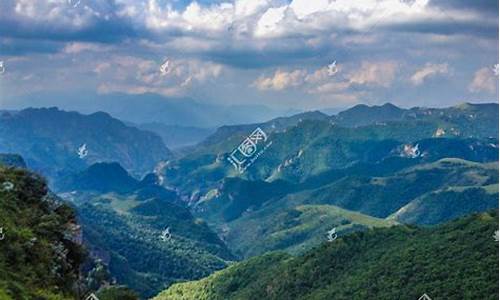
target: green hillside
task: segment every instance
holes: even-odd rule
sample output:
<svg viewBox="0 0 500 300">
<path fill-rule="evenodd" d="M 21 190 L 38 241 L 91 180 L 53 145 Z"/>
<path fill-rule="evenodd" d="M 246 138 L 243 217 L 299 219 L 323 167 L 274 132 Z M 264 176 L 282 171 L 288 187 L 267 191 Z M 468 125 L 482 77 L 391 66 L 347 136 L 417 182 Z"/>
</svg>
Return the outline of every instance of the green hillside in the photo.
<svg viewBox="0 0 500 300">
<path fill-rule="evenodd" d="M 493 234 L 498 228 L 498 211 L 466 217 L 434 228 L 421 228 L 402 226 L 376 229 L 352 234 L 324 244 L 298 257 L 294 257 L 281 253 L 272 253 L 252 258 L 246 261 L 238 263 L 199 281 L 176 284 L 158 295 L 154 300 L 198 300 L 305 299 L 309 300 L 320 299 L 393 299 L 414 300 L 426 293 L 434 300 L 491 299 L 498 299 L 499 269 L 498 243 L 493 238 Z"/>
<path fill-rule="evenodd" d="M 66 190 L 73 191 L 61 194 L 64 199 L 73 203 L 76 207 L 83 231 L 83 237 L 92 255 L 102 260 L 118 283 L 129 287 L 145 298 L 153 295 L 175 282 L 201 278 L 227 266 L 228 262 L 236 259 L 215 233 L 200 219 L 194 218 L 188 208 L 184 207 L 173 192 L 158 186 L 154 175 L 148 176 L 141 181 L 134 180 L 117 164 L 100 164 L 78 175 L 79 180 L 73 181 L 74 185 L 68 185 Z M 170 239 L 162 240 L 161 235 L 169 227 Z"/>
<path fill-rule="evenodd" d="M 422 163 L 393 172 L 392 167 L 370 168 L 370 164 L 336 173 L 330 172 L 313 181 L 294 185 L 281 181 L 265 182 L 249 181 L 233 178 L 224 180 L 222 184 L 205 195 L 196 207 L 196 214 L 208 221 L 210 225 L 214 226 L 234 253 L 246 257 L 263 254 L 267 251 L 284 250 L 290 253 L 300 253 L 324 241 L 326 232 L 335 226 L 340 235 L 376 226 L 389 226 L 395 221 L 401 223 L 432 224 L 441 223 L 457 217 L 498 207 L 498 190 L 495 191 L 495 184 L 498 180 L 498 163 L 478 163 L 457 159 L 443 159 L 429 164 Z M 370 173 L 385 176 L 369 176 Z"/>
<path fill-rule="evenodd" d="M 328 118 L 320 114 L 309 113 L 302 118 L 293 117 L 285 118 L 278 124 L 272 121 L 259 124 L 222 127 L 205 141 L 179 159 L 170 161 L 161 169 L 167 186 L 175 186 L 190 200 L 197 201 L 197 197 L 213 187 L 219 181 L 227 177 L 239 177 L 250 180 L 258 180 L 273 181 L 279 179 L 298 183 L 332 170 L 346 168 L 360 162 L 373 163 L 396 157 L 405 157 L 420 161 L 429 162 L 448 157 L 455 157 L 478 162 L 497 161 L 498 157 L 498 107 L 494 104 L 466 105 L 441 109 L 417 108 L 406 110 L 392 107 L 362 109 L 362 113 L 356 110 Z M 266 132 L 272 144 L 244 174 L 238 174 L 227 160 L 228 155 L 258 126 Z M 365 117 L 376 115 L 380 109 L 389 111 L 387 116 Z M 405 147 L 418 149 L 416 156 L 404 151 Z M 361 120 L 359 124 L 354 120 Z"/>
<path fill-rule="evenodd" d="M 44 180 L 40 177 L 25 170 L 8 168 L 0 166 L 0 288 L 0 299 L 4 300 L 59 299 L 76 299 L 76 292 L 75 288 L 78 277 L 78 269 L 84 258 L 83 251 L 74 239 L 78 233 L 78 228 L 73 210 L 49 194 Z"/>
<path fill-rule="evenodd" d="M 302 253 L 322 243 L 327 240 L 327 232 L 334 227 L 339 237 L 355 231 L 359 231 L 374 227 L 389 227 L 396 222 L 376 218 L 343 209 L 330 205 L 297 205 L 299 206 L 267 209 L 252 214 L 248 214 L 232 222 L 222 225 L 219 229 L 227 244 L 233 252 L 244 257 L 248 257 L 265 253 L 269 251 L 282 250 L 292 254 Z"/>
</svg>

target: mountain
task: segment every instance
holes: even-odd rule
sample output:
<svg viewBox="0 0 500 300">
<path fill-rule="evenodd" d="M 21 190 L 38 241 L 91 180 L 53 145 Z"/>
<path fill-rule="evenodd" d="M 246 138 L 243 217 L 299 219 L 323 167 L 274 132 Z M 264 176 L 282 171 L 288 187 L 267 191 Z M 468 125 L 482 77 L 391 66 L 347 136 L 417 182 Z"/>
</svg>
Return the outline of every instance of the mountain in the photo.
<svg viewBox="0 0 500 300">
<path fill-rule="evenodd" d="M 112 163 L 95 163 L 85 170 L 74 175 L 71 175 L 60 184 L 59 190 L 65 191 L 80 190 L 89 190 L 103 193 L 115 191 L 119 193 L 125 193 L 130 192 L 138 188 L 140 182 L 127 173 L 127 171 L 118 163 L 114 162 Z"/>
<path fill-rule="evenodd" d="M 167 147 L 171 149 L 194 145 L 202 141 L 214 132 L 214 130 L 209 128 L 190 127 L 173 125 L 166 125 L 162 123 L 146 123 L 137 125 L 138 128 L 155 133 L 162 138 Z"/>
<path fill-rule="evenodd" d="M 441 130 L 435 132 L 440 136 L 463 136 L 468 137 L 472 136 L 492 137 L 497 136 L 493 133 L 497 132 L 495 124 L 498 124 L 498 103 L 473 104 L 469 103 L 463 103 L 452 107 L 444 108 L 436 108 L 416 107 L 409 109 L 403 109 L 389 103 L 380 106 L 375 106 L 359 105 L 339 113 L 331 117 L 332 121 L 341 126 L 350 127 L 357 127 L 380 123 L 408 121 L 423 121 L 437 123 Z"/>
<path fill-rule="evenodd" d="M 394 121 L 402 119 L 405 112 L 405 110 L 398 107 L 390 103 L 387 103 L 381 106 L 369 106 L 362 104 L 357 105 L 351 108 L 340 112 L 332 118 L 341 125 L 349 127 L 360 126 L 364 126 L 375 123 L 380 122 Z"/>
<path fill-rule="evenodd" d="M 323 241 L 317 236 L 335 227 L 343 234 L 378 226 L 387 226 L 395 223 L 438 224 L 457 217 L 498 207 L 498 202 L 493 200 L 498 193 L 498 139 L 489 135 L 498 135 L 498 127 L 482 130 L 497 118 L 497 112 L 490 113 L 492 105 L 469 105 L 435 110 L 422 108 L 406 110 L 389 105 L 374 110 L 388 112 L 384 122 L 372 119 L 373 124 L 346 127 L 336 124 L 333 117 L 314 112 L 259 124 L 223 127 L 182 157 L 163 163 L 158 171 L 164 185 L 177 191 L 185 202 L 190 204 L 195 215 L 206 220 L 225 241 L 233 253 L 243 257 L 258 255 L 274 250 L 282 250 L 295 254 L 308 250 Z M 230 154 L 257 126 L 266 133 L 269 145 L 247 170 L 240 174 L 228 161 Z M 370 107 L 361 107 L 350 113 L 372 113 Z M 320 221 L 312 217 L 313 211 L 322 216 Z M 455 129 L 451 133 L 446 133 L 448 127 Z M 396 113 L 402 115 L 396 120 Z"/>
<path fill-rule="evenodd" d="M 457 217 L 498 207 L 498 163 L 475 163 L 459 159 L 442 159 L 432 163 L 421 163 L 404 167 L 394 172 L 391 161 L 378 164 L 363 164 L 337 172 L 330 172 L 317 176 L 302 184 L 292 184 L 279 180 L 270 182 L 248 181 L 237 178 L 227 178 L 216 188 L 201 197 L 194 207 L 195 214 L 209 221 L 233 252 L 244 257 L 259 255 L 271 250 L 282 250 L 292 253 L 300 253 L 320 243 L 327 231 L 334 227 L 340 235 L 354 231 L 374 227 L 388 226 L 397 223 L 437 224 Z"/>
<path fill-rule="evenodd" d="M 140 181 L 133 179 L 118 163 L 103 163 L 93 165 L 83 172 L 67 180 L 60 196 L 74 205 L 82 226 L 84 240 L 92 255 L 102 261 L 118 284 L 125 285 L 137 292 L 144 298 L 152 296 L 172 283 L 201 278 L 227 266 L 235 257 L 213 231 L 200 219 L 195 218 L 177 197 L 176 193 L 157 185 L 157 178 L 152 174 L 147 175 Z"/>
<path fill-rule="evenodd" d="M 5 113 L 0 116 L 0 151 L 21 154 L 30 168 L 47 176 L 51 179 L 56 180 L 72 172 L 83 170 L 87 166 L 96 162 L 117 161 L 134 175 L 140 176 L 147 172 L 151 171 L 159 160 L 171 158 L 171 154 L 157 135 L 128 126 L 104 113 L 100 112 L 89 115 L 84 115 L 74 112 L 62 111 L 56 108 L 48 108 L 36 109 L 30 108 L 14 113 Z"/>
<path fill-rule="evenodd" d="M 25 162 L 22 156 L 15 154 L 6 154 L 0 153 L 0 165 L 9 166 L 7 167 L 25 168 L 27 167 Z"/>
<path fill-rule="evenodd" d="M 158 295 L 154 300 L 227 299 L 382 299 L 418 299 L 425 294 L 434 299 L 498 299 L 498 260 L 498 242 L 493 239 L 494 232 L 498 229 L 498 211 L 466 217 L 434 228 L 418 228 L 411 226 L 397 226 L 354 233 L 323 244 L 298 257 L 276 252 L 256 257 L 233 265 L 208 277 L 198 281 L 176 284 Z"/>
<path fill-rule="evenodd" d="M 79 231 L 74 212 L 71 208 L 50 194 L 43 178 L 26 170 L 15 168 L 6 168 L 0 165 L 0 181 L 3 185 L 0 189 L 0 299 L 77 299 L 78 292 L 75 288 L 79 277 L 79 268 L 85 258 L 83 250 L 77 242 Z"/>
<path fill-rule="evenodd" d="M 190 127 L 213 128 L 224 125 L 253 123 L 262 122 L 280 116 L 299 112 L 294 109 L 275 109 L 262 105 L 225 105 L 207 102 L 203 99 L 196 99 L 184 97 L 167 97 L 150 93 L 135 95 L 121 93 L 101 94 L 73 91 L 69 93 L 40 93 L 6 99 L 7 107 L 18 109 L 33 105 L 36 101 L 38 107 L 45 107 L 56 106 L 66 110 L 72 110 L 87 114 L 103 111 L 118 119 L 139 124 L 155 122 L 167 125 Z"/>
<path fill-rule="evenodd" d="M 499 192 L 498 183 L 484 186 L 470 186 L 462 187 L 450 186 L 437 191 L 427 193 L 413 200 L 409 203 L 390 216 L 388 219 L 396 220 L 403 223 L 411 223 L 432 225 L 474 212 L 481 212 L 493 207 L 498 207 Z"/>
</svg>

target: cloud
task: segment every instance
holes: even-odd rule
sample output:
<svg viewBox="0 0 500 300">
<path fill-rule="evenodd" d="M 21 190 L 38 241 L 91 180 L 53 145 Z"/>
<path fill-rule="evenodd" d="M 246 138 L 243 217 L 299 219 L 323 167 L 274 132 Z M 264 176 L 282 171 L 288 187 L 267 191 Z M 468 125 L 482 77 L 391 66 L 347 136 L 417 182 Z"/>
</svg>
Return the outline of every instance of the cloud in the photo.
<svg viewBox="0 0 500 300">
<path fill-rule="evenodd" d="M 411 76 L 410 81 L 411 81 L 413 85 L 417 86 L 422 84 L 427 78 L 430 78 L 440 74 L 447 74 L 448 72 L 448 64 L 437 64 L 427 63 L 425 66 L 419 69 Z"/>
<path fill-rule="evenodd" d="M 268 77 L 259 77 L 253 84 L 257 89 L 262 90 L 273 90 L 278 91 L 283 90 L 290 87 L 296 87 L 304 83 L 304 79 L 307 74 L 307 72 L 303 70 L 296 70 L 289 72 L 283 71 L 278 69 L 272 76 Z"/>
<path fill-rule="evenodd" d="M 363 61 L 361 66 L 358 70 L 351 73 L 349 81 L 352 84 L 367 85 L 381 86 L 385 87 L 389 87 L 393 81 L 398 67 L 397 63 L 390 61 L 375 62 L 371 62 Z"/>
<path fill-rule="evenodd" d="M 475 72 L 474 77 L 472 81 L 469 85 L 469 92 L 484 92 L 495 93 L 497 86 L 498 80 L 494 74 L 493 70 L 487 67 L 483 67 Z"/>
<path fill-rule="evenodd" d="M 344 68 L 341 63 L 337 67 L 337 71 L 333 77 L 329 71 L 329 64 L 323 67 L 310 72 L 301 69 L 292 71 L 284 71 L 279 69 L 270 77 L 261 76 L 252 84 L 258 89 L 262 91 L 269 90 L 281 91 L 290 87 L 300 87 L 305 89 L 307 93 L 319 94 L 344 92 L 354 85 L 361 87 L 362 86 L 366 88 L 376 86 L 389 87 L 395 79 L 395 75 L 397 71 L 398 64 L 393 61 L 374 61 L 376 62 L 363 61 L 360 67 L 350 72 L 345 72 L 344 76 L 340 76 Z"/>
</svg>

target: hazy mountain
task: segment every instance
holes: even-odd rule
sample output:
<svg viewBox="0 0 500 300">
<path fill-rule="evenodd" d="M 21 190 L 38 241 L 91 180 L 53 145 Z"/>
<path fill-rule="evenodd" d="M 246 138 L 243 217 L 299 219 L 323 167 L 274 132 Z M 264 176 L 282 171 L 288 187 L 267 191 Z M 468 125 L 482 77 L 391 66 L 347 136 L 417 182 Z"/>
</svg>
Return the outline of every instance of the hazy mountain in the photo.
<svg viewBox="0 0 500 300">
<path fill-rule="evenodd" d="M 86 170 L 70 176 L 59 184 L 59 189 L 63 191 L 84 190 L 94 191 L 103 193 L 110 192 L 126 193 L 137 189 L 139 185 L 139 181 L 129 175 L 125 169 L 118 163 L 114 162 L 115 163 L 97 163 L 92 165 Z"/>
<path fill-rule="evenodd" d="M 216 130 L 212 129 L 193 127 L 188 127 L 172 125 L 167 125 L 160 123 L 146 123 L 144 124 L 137 125 L 138 128 L 156 133 L 158 135 L 162 138 L 164 142 L 170 149 L 194 145 L 202 141 Z"/>
<path fill-rule="evenodd" d="M 428 162 L 447 157 L 456 157 L 479 162 L 498 160 L 498 139 L 489 137 L 498 135 L 498 127 L 493 125 L 495 110 L 490 118 L 471 119 L 467 110 L 460 115 L 455 108 L 450 108 L 450 112 L 439 117 L 441 119 L 406 120 L 368 125 L 351 128 L 337 125 L 333 122 L 322 119 L 305 119 L 281 130 L 268 131 L 269 122 L 262 124 L 268 134 L 268 141 L 273 143 L 244 174 L 238 174 L 227 160 L 230 154 L 254 130 L 247 126 L 243 129 L 239 129 L 234 126 L 219 130 L 204 142 L 180 159 L 170 161 L 163 169 L 167 184 L 188 192 L 191 188 L 202 189 L 226 177 L 237 176 L 253 180 L 265 180 L 270 181 L 280 179 L 295 182 L 299 182 L 329 170 L 345 168 L 357 162 L 377 162 L 390 157 L 405 157 Z M 445 125 L 441 118 L 446 118 L 446 128 L 453 128 L 455 134 L 438 134 Z M 485 114 L 491 109 L 487 106 L 480 106 L 481 112 Z"/>
<path fill-rule="evenodd" d="M 279 116 L 297 113 L 297 110 L 277 110 L 261 105 L 227 105 L 213 104 L 190 98 L 165 97 L 157 94 L 146 94 L 134 95 L 117 93 L 109 94 L 72 93 L 59 94 L 49 93 L 42 93 L 31 95 L 27 98 L 20 97 L 11 101 L 16 104 L 15 108 L 19 109 L 28 106 L 45 107 L 56 106 L 66 110 L 74 110 L 88 114 L 100 111 L 104 111 L 121 120 L 128 121 L 138 124 L 153 123 L 190 127 L 213 128 L 224 125 L 252 123 L 265 121 Z"/>
<path fill-rule="evenodd" d="M 493 239 L 494 232 L 498 229 L 498 212 L 477 215 L 458 220 L 430 229 L 401 226 L 371 230 L 340 237 L 332 242 L 328 242 L 298 257 L 294 257 L 281 253 L 272 253 L 257 257 L 238 263 L 199 281 L 176 284 L 157 296 L 153 300 L 238 299 L 396 299 L 419 299 L 424 293 L 433 299 L 498 299 L 498 242 Z"/>
<path fill-rule="evenodd" d="M 0 153 L 0 165 L 8 166 L 9 167 L 26 168 L 26 164 L 22 156 L 15 154 L 4 154 Z"/>
<path fill-rule="evenodd" d="M 381 106 L 369 106 L 362 104 L 357 105 L 344 111 L 339 112 L 338 114 L 333 117 L 334 120 L 343 126 L 362 126 L 376 123 L 377 122 L 381 122 L 394 121 L 402 119 L 405 110 L 398 107 L 390 103 L 387 103 Z"/>
<path fill-rule="evenodd" d="M 89 115 L 83 115 L 76 112 L 68 112 L 52 108 L 34 109 L 30 108 L 14 113 L 5 113 L 0 116 L 0 151 L 21 154 L 30 168 L 48 176 L 52 179 L 57 178 L 74 171 L 83 170 L 87 166 L 96 162 L 117 161 L 135 175 L 141 175 L 152 170 L 159 160 L 168 159 L 171 155 L 170 151 L 165 146 L 160 137 L 152 133 L 124 125 L 121 121 L 117 120 L 102 112 Z"/>
<path fill-rule="evenodd" d="M 382 123 L 401 121 L 423 121 L 435 123 L 439 126 L 435 133 L 438 137 L 451 136 L 455 136 L 468 137 L 472 136 L 479 137 L 498 137 L 498 103 L 492 103 L 479 104 L 463 103 L 452 107 L 444 108 L 433 108 L 417 107 L 409 109 L 402 109 L 390 103 L 387 103 L 381 106 L 376 106 L 358 105 L 331 117 L 332 121 L 341 126 L 354 127 Z"/>
</svg>

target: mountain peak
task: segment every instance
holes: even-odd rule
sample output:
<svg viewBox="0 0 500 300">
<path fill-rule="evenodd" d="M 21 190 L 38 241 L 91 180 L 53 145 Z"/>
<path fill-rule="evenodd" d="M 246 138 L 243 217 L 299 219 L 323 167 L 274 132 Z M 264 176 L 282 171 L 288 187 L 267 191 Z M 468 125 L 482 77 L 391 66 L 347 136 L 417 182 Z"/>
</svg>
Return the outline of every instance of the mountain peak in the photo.
<svg viewBox="0 0 500 300">
<path fill-rule="evenodd" d="M 63 186 L 62 190 L 93 190 L 101 192 L 106 192 L 113 191 L 125 193 L 134 190 L 140 182 L 129 175 L 129 174 L 118 162 L 100 162 L 92 165 L 85 170 L 73 176 L 67 180 Z"/>
</svg>

